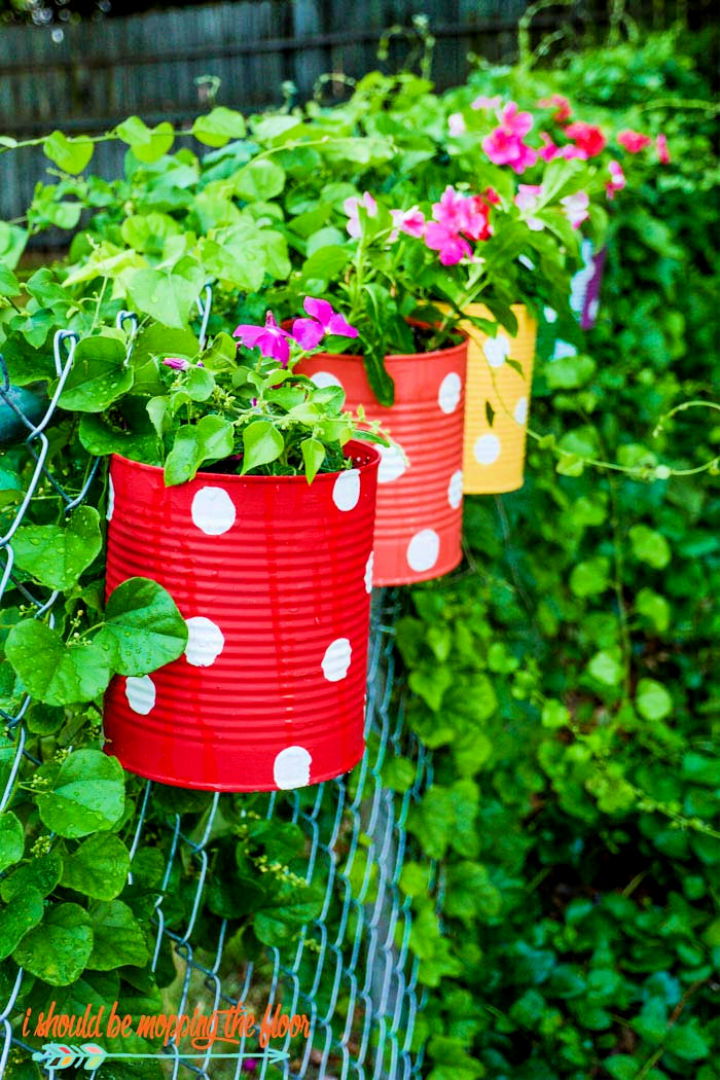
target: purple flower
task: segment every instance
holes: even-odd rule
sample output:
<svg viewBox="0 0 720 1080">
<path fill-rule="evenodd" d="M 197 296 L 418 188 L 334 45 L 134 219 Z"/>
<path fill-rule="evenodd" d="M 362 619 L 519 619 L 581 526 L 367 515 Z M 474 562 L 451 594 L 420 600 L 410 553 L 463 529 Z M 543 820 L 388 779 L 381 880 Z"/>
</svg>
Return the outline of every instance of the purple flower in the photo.
<svg viewBox="0 0 720 1080">
<path fill-rule="evenodd" d="M 238 337 L 243 345 L 249 348 L 258 347 L 264 357 L 276 360 L 285 368 L 289 359 L 289 340 L 291 335 L 278 325 L 272 313 L 268 311 L 266 314 L 265 323 L 262 327 L 246 324 L 239 325 L 232 334 Z"/>
<path fill-rule="evenodd" d="M 257 1069 L 257 1061 L 254 1059 L 247 1059 L 243 1061 L 242 1066 L 243 1071 L 251 1072 L 255 1072 Z"/>
<path fill-rule="evenodd" d="M 194 365 L 186 359 L 178 357 L 169 357 L 162 360 L 162 364 L 175 370 L 186 371 L 193 367 L 204 367 L 203 361 L 199 361 Z"/>
<path fill-rule="evenodd" d="M 301 318 L 294 320 L 292 327 L 292 335 L 304 350 L 309 350 L 315 348 L 326 334 L 331 334 L 353 338 L 358 337 L 358 331 L 347 322 L 343 316 L 335 312 L 328 301 L 310 297 L 306 297 L 303 305 L 310 318 Z"/>
</svg>

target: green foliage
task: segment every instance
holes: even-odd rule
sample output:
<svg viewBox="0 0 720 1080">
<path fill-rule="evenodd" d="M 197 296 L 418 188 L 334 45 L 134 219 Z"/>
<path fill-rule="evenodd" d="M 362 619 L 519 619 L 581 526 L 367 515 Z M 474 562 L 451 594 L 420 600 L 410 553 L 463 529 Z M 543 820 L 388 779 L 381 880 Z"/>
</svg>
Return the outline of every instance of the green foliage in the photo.
<svg viewBox="0 0 720 1080">
<path fill-rule="evenodd" d="M 470 564 L 456 578 L 413 590 L 412 609 L 397 625 L 397 640 L 410 681 L 407 721 L 427 746 L 434 747 L 434 783 L 408 822 L 426 856 L 443 859 L 438 901 L 447 962 L 461 973 L 425 971 L 434 931 L 416 931 L 410 944 L 420 961 L 420 978 L 433 988 L 420 1024 L 434 1062 L 430 1076 L 480 1075 L 499 1080 L 615 1078 L 619 1080 L 712 1080 L 720 1041 L 718 1023 L 720 758 L 717 751 L 720 687 L 717 667 L 720 495 L 716 473 L 651 480 L 554 466 L 551 442 L 626 465 L 659 457 L 690 471 L 718 453 L 711 413 L 680 413 L 653 438 L 662 415 L 684 399 L 707 399 L 718 379 L 711 341 L 718 314 L 711 295 L 720 282 L 716 225 L 708 222 L 705 188 L 713 183 L 705 117 L 678 107 L 661 112 L 677 162 L 616 205 L 598 325 L 584 340 L 582 355 L 542 364 L 534 387 L 533 428 L 552 437 L 532 446 L 524 490 L 495 500 L 470 497 L 464 514 Z M 509 79 L 529 98 L 560 90 L 583 104 L 587 120 L 606 119 L 593 105 L 611 99 L 616 127 L 641 126 L 628 110 L 657 96 L 707 99 L 709 93 L 670 36 L 575 57 L 567 71 L 528 73 L 478 73 L 474 91 L 507 93 Z M 429 888 L 417 862 L 406 868 L 400 884 L 412 900 L 419 928 L 426 927 Z M 457 826 L 471 822 L 478 850 L 458 850 Z M 458 783 L 474 785 L 477 799 L 453 812 Z"/>
</svg>

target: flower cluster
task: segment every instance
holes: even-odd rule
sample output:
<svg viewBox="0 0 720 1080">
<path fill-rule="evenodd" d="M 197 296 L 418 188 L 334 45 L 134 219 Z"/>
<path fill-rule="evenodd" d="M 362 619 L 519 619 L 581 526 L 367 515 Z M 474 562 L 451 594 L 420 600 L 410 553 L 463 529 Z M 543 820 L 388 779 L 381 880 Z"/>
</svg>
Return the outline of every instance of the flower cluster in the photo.
<svg viewBox="0 0 720 1080">
<path fill-rule="evenodd" d="M 572 108 L 567 98 L 556 93 L 537 102 L 539 108 L 553 110 L 549 118 L 557 128 L 554 136 L 543 130 L 537 132 L 541 145 L 536 149 L 525 140 L 535 125 L 532 113 L 521 110 L 514 100 L 502 105 L 500 97 L 478 97 L 471 104 L 471 108 L 495 111 L 499 124 L 482 141 L 482 149 L 493 164 L 507 165 L 519 176 L 540 160 L 547 162 L 558 159 L 587 161 L 599 157 L 609 146 L 609 139 L 598 125 L 578 120 L 572 120 Z M 651 136 L 632 130 L 624 130 L 617 134 L 615 141 L 626 153 L 636 155 L 654 144 L 659 163 L 669 164 L 670 158 L 666 135 Z M 626 179 L 619 161 L 610 160 L 607 166 L 609 174 L 605 187 L 609 199 L 626 186 Z M 532 210 L 537 200 L 536 185 L 521 185 L 515 202 L 523 211 Z M 463 134 L 466 130 L 463 115 L 455 112 L 448 120 L 451 136 Z M 529 218 L 528 223 L 533 230 L 542 227 L 537 218 Z"/>
<path fill-rule="evenodd" d="M 516 173 L 521 174 L 530 166 L 535 165 L 539 153 L 524 142 L 524 136 L 528 134 L 534 123 L 532 115 L 528 112 L 520 112 L 516 103 L 511 101 L 496 113 L 500 123 L 482 142 L 483 149 L 493 163 L 499 165 L 509 165 Z"/>
<path fill-rule="evenodd" d="M 394 224 L 389 239 L 393 243 L 401 233 L 423 240 L 428 248 L 439 253 L 439 260 L 442 265 L 454 265 L 463 260 L 473 258 L 473 250 L 470 243 L 488 239 L 493 234 L 490 222 L 490 207 L 500 201 L 496 192 L 488 188 L 483 195 L 464 195 L 448 184 L 439 201 L 432 205 L 432 218 L 428 221 L 418 205 L 406 210 L 393 208 L 390 212 Z M 349 218 L 347 228 L 350 235 L 356 237 L 361 234 L 358 209 L 362 205 L 371 219 L 377 216 L 377 202 L 368 191 L 361 196 L 348 199 L 343 206 Z"/>
<path fill-rule="evenodd" d="M 272 312 L 267 311 L 264 325 L 240 324 L 233 333 L 245 347 L 252 348 L 257 347 L 264 357 L 277 360 L 282 367 L 287 367 L 290 357 L 291 344 L 295 343 L 304 351 L 309 351 L 317 347 L 326 334 L 355 338 L 359 335 L 357 329 L 350 325 L 343 316 L 335 312 L 328 301 L 306 296 L 303 306 L 308 316 L 295 319 L 289 332 L 278 324 Z"/>
</svg>

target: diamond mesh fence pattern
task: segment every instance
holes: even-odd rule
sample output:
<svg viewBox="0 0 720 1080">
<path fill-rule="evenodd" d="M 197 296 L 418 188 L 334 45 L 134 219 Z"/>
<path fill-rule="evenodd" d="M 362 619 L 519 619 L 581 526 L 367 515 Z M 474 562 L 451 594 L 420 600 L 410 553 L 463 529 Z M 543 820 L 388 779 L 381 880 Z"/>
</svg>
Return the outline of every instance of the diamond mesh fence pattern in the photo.
<svg viewBox="0 0 720 1080">
<path fill-rule="evenodd" d="M 174 966 L 172 1011 L 189 1014 L 197 1007 L 206 1015 L 261 998 L 265 1008 L 308 1017 L 308 1039 L 274 1038 L 271 1047 L 288 1055 L 275 1064 L 258 1049 L 257 1029 L 228 1055 L 220 1042 L 202 1055 L 170 1045 L 162 1059 L 167 1076 L 240 1077 L 256 1050 L 254 1076 L 403 1080 L 421 1075 L 421 1055 L 411 1051 L 411 1040 L 422 991 L 417 984 L 417 963 L 409 949 L 412 926 L 410 902 L 398 885 L 410 838 L 404 829 L 409 811 L 431 780 L 431 763 L 424 749 L 404 730 L 401 692 L 393 645 L 393 624 L 403 604 L 399 590 L 374 590 L 367 706 L 367 752 L 361 764 L 349 775 L 311 788 L 262 796 L 206 794 L 173 812 L 175 789 L 131 779 L 136 788 L 132 826 L 130 885 L 149 849 L 162 858 L 162 873 L 153 895 L 153 967 Z M 231 814 L 242 820 L 267 822 L 267 829 L 299 828 L 304 836 L 303 874 L 284 874 L 286 884 L 310 884 L 321 899 L 320 913 L 287 938 L 288 943 L 259 950 L 250 961 L 233 944 L 243 931 L 240 920 L 208 915 L 208 900 L 219 879 L 212 844 Z M 99 460 L 82 460 L 72 478 L 55 476 L 48 466 L 49 428 L 73 360 L 75 337 L 59 333 L 53 345 L 58 386 L 40 421 L 32 424 L 17 405 L 3 365 L 0 400 L 13 411 L 21 432 L 13 453 L 26 455 L 27 484 L 1 542 L 0 607 L 7 591 L 13 590 L 35 617 L 53 623 L 58 592 L 33 590 L 13 569 L 13 538 L 34 500 L 46 491 L 62 500 L 66 514 L 85 500 L 98 502 L 102 479 Z M 19 783 L 30 778 L 38 763 L 28 751 L 26 716 L 32 702 L 24 693 L 11 712 L 1 710 L 7 734 L 0 741 L 0 811 L 9 808 Z M 18 999 L 25 975 L 20 968 L 6 1001 L 0 1001 L 0 1077 L 4 1074 L 10 1055 L 24 1061 L 33 1050 L 20 1036 Z M 400 794 L 382 785 L 383 766 L 400 753 L 416 765 L 413 787 Z M 283 875 L 284 867 L 259 860 L 258 872 Z M 175 897 L 180 879 L 185 882 L 185 905 L 181 910 Z"/>
</svg>

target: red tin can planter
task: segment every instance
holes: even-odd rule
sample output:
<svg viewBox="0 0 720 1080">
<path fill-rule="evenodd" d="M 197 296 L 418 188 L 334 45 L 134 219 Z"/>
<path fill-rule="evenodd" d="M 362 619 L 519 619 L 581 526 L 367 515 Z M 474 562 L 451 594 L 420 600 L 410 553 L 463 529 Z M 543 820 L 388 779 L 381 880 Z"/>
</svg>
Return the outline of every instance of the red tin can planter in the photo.
<svg viewBox="0 0 720 1080">
<path fill-rule="evenodd" d="M 439 577 L 455 568 L 462 559 L 462 473 L 464 394 L 467 358 L 467 338 L 454 346 L 423 354 L 386 356 L 386 368 L 395 383 L 395 403 L 391 408 L 378 405 L 366 375 L 362 356 L 319 353 L 301 362 L 296 370 L 312 378 L 319 386 L 340 385 L 345 390 L 347 406 L 351 411 L 362 405 L 369 420 L 377 419 L 403 450 L 407 461 L 397 449 L 380 447 L 381 461 L 378 476 L 378 491 L 374 551 L 374 585 L 381 586 L 408 584 Z"/>
<path fill-rule="evenodd" d="M 373 446 L 359 441 L 346 446 L 355 467 L 345 472 L 318 475 L 310 486 L 304 477 L 250 477 L 204 472 L 188 483 L 165 488 L 162 469 L 114 456 L 111 462 L 106 591 L 135 575 L 153 578 L 170 592 L 190 628 L 185 655 L 146 677 L 113 679 L 105 698 L 104 723 L 108 749 L 129 771 L 167 784 L 216 791 L 261 791 L 293 788 L 330 779 L 350 770 L 362 757 L 372 563 L 372 545 L 379 454 Z"/>
</svg>

